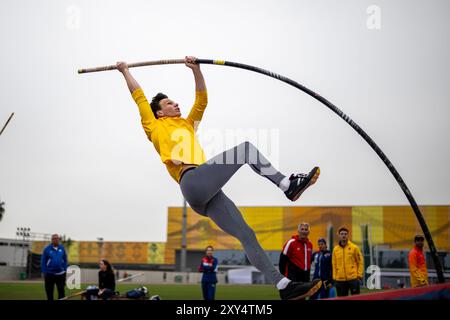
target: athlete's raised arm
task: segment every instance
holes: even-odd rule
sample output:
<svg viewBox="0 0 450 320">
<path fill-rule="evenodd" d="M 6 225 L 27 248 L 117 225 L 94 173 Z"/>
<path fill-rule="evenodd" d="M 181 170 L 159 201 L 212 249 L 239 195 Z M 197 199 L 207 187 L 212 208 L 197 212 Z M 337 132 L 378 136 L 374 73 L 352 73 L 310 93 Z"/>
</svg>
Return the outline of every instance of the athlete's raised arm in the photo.
<svg viewBox="0 0 450 320">
<path fill-rule="evenodd" d="M 150 126 L 152 122 L 156 120 L 149 103 L 145 96 L 145 95 L 139 84 L 134 78 L 129 71 L 128 66 L 126 62 L 116 62 L 117 69 L 121 72 L 125 79 L 129 90 L 131 94 L 139 109 L 141 117 L 141 122 L 144 129 L 150 139 L 151 130 Z"/>
<path fill-rule="evenodd" d="M 132 93 L 136 90 L 140 88 L 140 86 L 139 84 L 134 78 L 129 71 L 128 66 L 126 62 L 121 61 L 116 63 L 117 69 L 121 72 L 125 79 L 128 87 L 130 91 L 130 93 Z"/>
<path fill-rule="evenodd" d="M 185 65 L 190 68 L 193 72 L 195 83 L 195 101 L 193 106 L 187 118 L 188 121 L 191 122 L 195 129 L 202 118 L 203 114 L 208 102 L 207 95 L 206 84 L 202 73 L 200 69 L 200 65 L 195 63 L 195 57 L 189 56 L 185 56 Z"/>
</svg>

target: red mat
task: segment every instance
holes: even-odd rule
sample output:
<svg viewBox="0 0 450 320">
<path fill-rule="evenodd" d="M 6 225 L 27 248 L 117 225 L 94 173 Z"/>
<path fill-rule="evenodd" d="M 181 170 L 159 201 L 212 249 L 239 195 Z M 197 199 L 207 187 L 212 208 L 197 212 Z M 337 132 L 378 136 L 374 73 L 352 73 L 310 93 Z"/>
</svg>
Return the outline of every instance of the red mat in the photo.
<svg viewBox="0 0 450 320">
<path fill-rule="evenodd" d="M 441 284 L 430 285 L 422 287 L 402 289 L 390 290 L 380 292 L 356 295 L 352 296 L 344 297 L 339 297 L 327 300 L 443 300 L 441 299 L 450 300 L 450 283 L 445 283 Z"/>
</svg>

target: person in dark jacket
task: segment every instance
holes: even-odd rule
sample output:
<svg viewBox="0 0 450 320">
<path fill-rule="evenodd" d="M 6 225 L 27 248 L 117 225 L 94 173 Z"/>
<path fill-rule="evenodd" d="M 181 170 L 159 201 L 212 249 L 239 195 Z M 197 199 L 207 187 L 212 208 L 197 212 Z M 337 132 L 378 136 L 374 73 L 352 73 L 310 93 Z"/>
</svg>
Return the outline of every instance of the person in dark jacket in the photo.
<svg viewBox="0 0 450 320">
<path fill-rule="evenodd" d="M 98 296 L 104 300 L 108 299 L 115 294 L 115 276 L 114 271 L 111 265 L 108 260 L 102 259 L 99 264 L 100 269 L 99 274 L 99 289 Z"/>
<path fill-rule="evenodd" d="M 298 229 L 298 234 L 291 237 L 285 244 L 280 255 L 279 264 L 279 270 L 284 276 L 293 281 L 300 282 L 309 282 L 310 280 L 311 261 L 312 253 L 312 244 L 308 238 L 310 231 L 309 223 L 304 222 L 299 224 Z"/>
<path fill-rule="evenodd" d="M 61 299 L 65 297 L 65 287 L 67 264 L 67 256 L 64 247 L 60 243 L 60 238 L 58 234 L 53 234 L 51 240 L 51 244 L 50 244 L 44 248 L 41 258 L 41 270 L 44 275 L 46 296 L 48 300 L 54 300 L 53 294 L 54 292 L 54 286 L 56 285 L 58 293 L 58 299 Z"/>
<path fill-rule="evenodd" d="M 218 268 L 218 262 L 217 258 L 213 257 L 214 250 L 212 246 L 208 246 L 206 249 L 206 255 L 202 258 L 201 263 L 199 267 L 199 272 L 203 272 L 201 283 L 202 287 L 202 291 L 204 300 L 215 300 L 215 293 L 216 289 L 217 279 L 216 273 Z"/>
<path fill-rule="evenodd" d="M 319 279 L 322 281 L 323 285 L 320 290 L 315 293 L 311 298 L 313 300 L 320 299 L 324 299 L 329 297 L 329 292 L 332 285 L 332 256 L 330 251 L 328 250 L 326 241 L 324 238 L 320 238 L 318 241 L 319 250 L 313 254 L 313 259 L 315 267 L 314 272 L 313 279 Z"/>
</svg>

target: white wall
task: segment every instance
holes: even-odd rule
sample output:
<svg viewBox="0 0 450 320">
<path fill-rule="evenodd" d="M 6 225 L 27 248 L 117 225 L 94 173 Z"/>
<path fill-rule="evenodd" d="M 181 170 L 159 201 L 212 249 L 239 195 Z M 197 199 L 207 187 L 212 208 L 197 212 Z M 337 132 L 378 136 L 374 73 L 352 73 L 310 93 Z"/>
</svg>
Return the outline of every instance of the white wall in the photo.
<svg viewBox="0 0 450 320">
<path fill-rule="evenodd" d="M 26 268 L 22 267 L 21 267 L 20 267 L 0 266 L 0 281 L 6 281 L 19 280 L 20 278 L 20 273 L 26 272 Z"/>
<path fill-rule="evenodd" d="M 6 263 L 7 266 L 25 266 L 27 262 L 28 249 L 29 243 L 18 240 L 8 239 L 0 239 L 1 244 L 0 247 L 0 263 Z M 26 246 L 25 247 L 17 246 L 17 244 Z"/>
</svg>

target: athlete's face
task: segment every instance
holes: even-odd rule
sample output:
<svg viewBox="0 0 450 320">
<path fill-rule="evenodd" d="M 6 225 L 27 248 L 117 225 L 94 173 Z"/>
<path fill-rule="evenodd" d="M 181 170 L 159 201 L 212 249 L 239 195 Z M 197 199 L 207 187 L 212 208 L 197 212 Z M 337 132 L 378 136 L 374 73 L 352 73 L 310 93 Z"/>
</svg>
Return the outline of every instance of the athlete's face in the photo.
<svg viewBox="0 0 450 320">
<path fill-rule="evenodd" d="M 327 249 L 327 245 L 323 242 L 319 242 L 318 244 L 320 251 L 323 251 Z"/>
<path fill-rule="evenodd" d="M 106 271 L 107 267 L 105 263 L 104 263 L 102 259 L 99 263 L 99 267 L 102 271 Z"/>
<path fill-rule="evenodd" d="M 422 238 L 418 239 L 415 241 L 416 246 L 420 248 L 423 248 L 424 246 L 424 239 Z"/>
<path fill-rule="evenodd" d="M 305 225 L 301 225 L 298 230 L 299 237 L 302 239 L 307 239 L 310 233 L 309 225 L 303 224 Z"/>
<path fill-rule="evenodd" d="M 207 256 L 210 257 L 213 255 L 213 249 L 211 248 L 207 248 L 206 253 Z"/>
<path fill-rule="evenodd" d="M 340 232 L 339 231 L 339 236 L 341 241 L 344 242 L 348 241 L 348 232 L 344 230 Z"/>
<path fill-rule="evenodd" d="M 51 241 L 53 245 L 54 247 L 55 245 L 55 247 L 59 245 L 59 235 L 57 234 L 53 234 L 55 235 L 52 235 Z"/>
<path fill-rule="evenodd" d="M 162 116 L 171 117 L 177 117 L 181 116 L 181 113 L 178 105 L 179 104 L 168 98 L 166 98 L 161 100 L 159 104 L 160 104 L 161 109 L 157 111 L 158 117 L 164 117 Z"/>
</svg>

